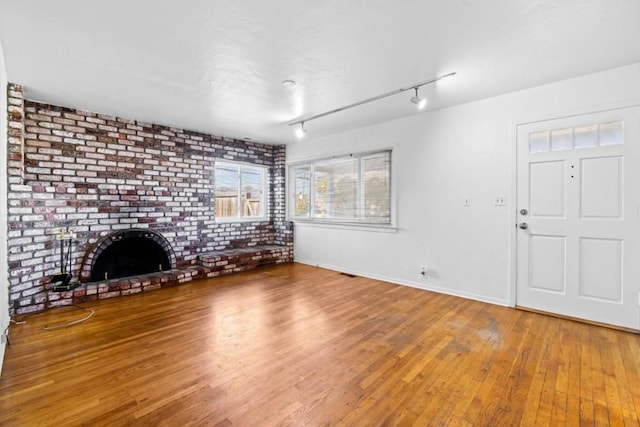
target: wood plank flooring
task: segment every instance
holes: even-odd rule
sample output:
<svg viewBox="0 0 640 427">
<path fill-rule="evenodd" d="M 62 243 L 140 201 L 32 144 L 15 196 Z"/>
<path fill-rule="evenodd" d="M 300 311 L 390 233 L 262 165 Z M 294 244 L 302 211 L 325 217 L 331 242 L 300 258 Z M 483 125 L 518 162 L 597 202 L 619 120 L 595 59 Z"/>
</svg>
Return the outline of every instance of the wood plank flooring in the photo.
<svg viewBox="0 0 640 427">
<path fill-rule="evenodd" d="M 64 425 L 111 426 L 125 425 L 158 426 L 335 426 L 402 426 L 640 425 L 640 335 L 360 278 L 299 264 L 288 264 L 136 295 L 83 304 L 96 312 L 88 322 L 48 332 L 42 326 L 82 317 L 86 313 L 68 307 L 26 317 L 27 324 L 12 326 L 0 386 L 0 426 Z"/>
</svg>

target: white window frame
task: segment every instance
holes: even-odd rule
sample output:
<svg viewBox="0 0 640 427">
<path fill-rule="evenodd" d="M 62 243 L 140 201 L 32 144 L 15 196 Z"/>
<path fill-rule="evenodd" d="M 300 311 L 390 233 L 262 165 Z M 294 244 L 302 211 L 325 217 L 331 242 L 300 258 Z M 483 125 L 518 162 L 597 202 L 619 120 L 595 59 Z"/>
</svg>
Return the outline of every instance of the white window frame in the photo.
<svg viewBox="0 0 640 427">
<path fill-rule="evenodd" d="M 375 228 L 382 229 L 395 230 L 395 202 L 393 170 L 392 164 L 393 160 L 392 149 L 388 148 L 374 151 L 347 154 L 321 158 L 315 158 L 303 161 L 292 162 L 287 165 L 287 219 L 291 221 L 305 225 L 312 225 L 336 227 L 340 228 L 345 227 L 349 228 L 356 227 Z M 350 220 L 327 218 L 314 218 L 313 214 L 314 210 L 315 193 L 313 187 L 313 178 L 314 164 L 322 163 L 333 160 L 337 162 L 343 159 L 354 158 L 364 159 L 385 153 L 389 154 L 389 221 L 375 221 L 362 219 L 363 195 L 363 185 L 361 163 L 358 166 L 358 219 Z M 296 167 L 303 167 L 308 166 L 310 170 L 310 182 L 309 193 L 310 200 L 309 215 L 303 217 L 294 215 L 295 204 L 294 199 L 296 197 L 295 178 L 293 171 Z"/>
<path fill-rule="evenodd" d="M 223 160 L 215 160 L 213 171 L 214 181 L 213 189 L 214 197 L 214 204 L 216 196 L 215 169 L 219 167 L 236 168 L 238 176 L 238 181 L 236 211 L 236 216 L 232 217 L 221 217 L 215 216 L 215 223 L 243 222 L 258 222 L 268 220 L 268 200 L 269 186 L 268 177 L 269 169 L 265 166 L 247 163 Z M 260 203 L 261 209 L 260 216 L 242 216 L 242 170 L 250 169 L 257 170 L 260 174 L 261 188 Z"/>
</svg>

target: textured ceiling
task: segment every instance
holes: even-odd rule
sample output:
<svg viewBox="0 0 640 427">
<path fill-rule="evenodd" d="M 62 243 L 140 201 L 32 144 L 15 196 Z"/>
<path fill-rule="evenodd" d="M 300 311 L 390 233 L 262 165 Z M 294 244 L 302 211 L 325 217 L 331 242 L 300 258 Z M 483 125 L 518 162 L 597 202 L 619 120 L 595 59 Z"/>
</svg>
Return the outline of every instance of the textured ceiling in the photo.
<svg viewBox="0 0 640 427">
<path fill-rule="evenodd" d="M 430 101 L 428 109 L 441 108 L 640 61 L 640 0 L 348 0 L 180 0 L 113 0 L 93 3 L 81 0 L 0 0 L 0 34 L 9 80 L 24 85 L 29 99 L 237 138 L 251 138 L 260 142 L 285 143 L 296 140 L 287 123 L 453 71 L 459 74 L 421 91 Z M 325 135 L 417 113 L 408 92 L 308 123 L 306 127 L 313 135 Z M 280 82 L 291 78 L 298 83 L 294 89 L 285 89 Z"/>
</svg>

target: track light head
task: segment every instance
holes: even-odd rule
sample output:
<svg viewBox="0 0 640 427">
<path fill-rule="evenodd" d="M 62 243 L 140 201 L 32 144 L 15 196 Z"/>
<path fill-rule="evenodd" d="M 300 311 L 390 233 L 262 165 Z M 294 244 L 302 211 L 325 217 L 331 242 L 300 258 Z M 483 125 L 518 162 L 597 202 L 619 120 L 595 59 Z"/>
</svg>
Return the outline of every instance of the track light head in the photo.
<svg viewBox="0 0 640 427">
<path fill-rule="evenodd" d="M 415 92 L 415 96 L 414 96 L 409 100 L 413 103 L 416 104 L 416 105 L 419 110 L 423 110 L 426 106 L 427 102 L 426 98 L 423 98 L 419 97 L 418 92 L 418 87 L 414 87 Z"/>
<path fill-rule="evenodd" d="M 306 133 L 306 131 L 304 127 L 304 122 L 301 122 L 300 127 L 295 130 L 295 134 L 298 139 L 301 139 L 305 137 Z"/>
<path fill-rule="evenodd" d="M 411 98 L 411 102 L 415 104 L 419 110 L 423 110 L 426 107 L 427 101 L 425 98 L 421 98 L 415 96 Z"/>
</svg>

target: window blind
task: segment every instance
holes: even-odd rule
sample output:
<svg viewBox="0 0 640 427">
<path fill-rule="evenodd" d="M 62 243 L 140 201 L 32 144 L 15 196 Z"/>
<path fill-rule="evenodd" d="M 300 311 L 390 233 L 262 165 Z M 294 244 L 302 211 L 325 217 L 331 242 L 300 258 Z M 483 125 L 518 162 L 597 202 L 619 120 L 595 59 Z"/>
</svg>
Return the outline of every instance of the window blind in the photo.
<svg viewBox="0 0 640 427">
<path fill-rule="evenodd" d="M 290 216 L 294 219 L 319 220 L 384 224 L 391 224 L 391 150 L 381 152 L 361 154 L 307 162 L 291 165 L 289 171 L 291 186 L 291 201 Z"/>
</svg>

